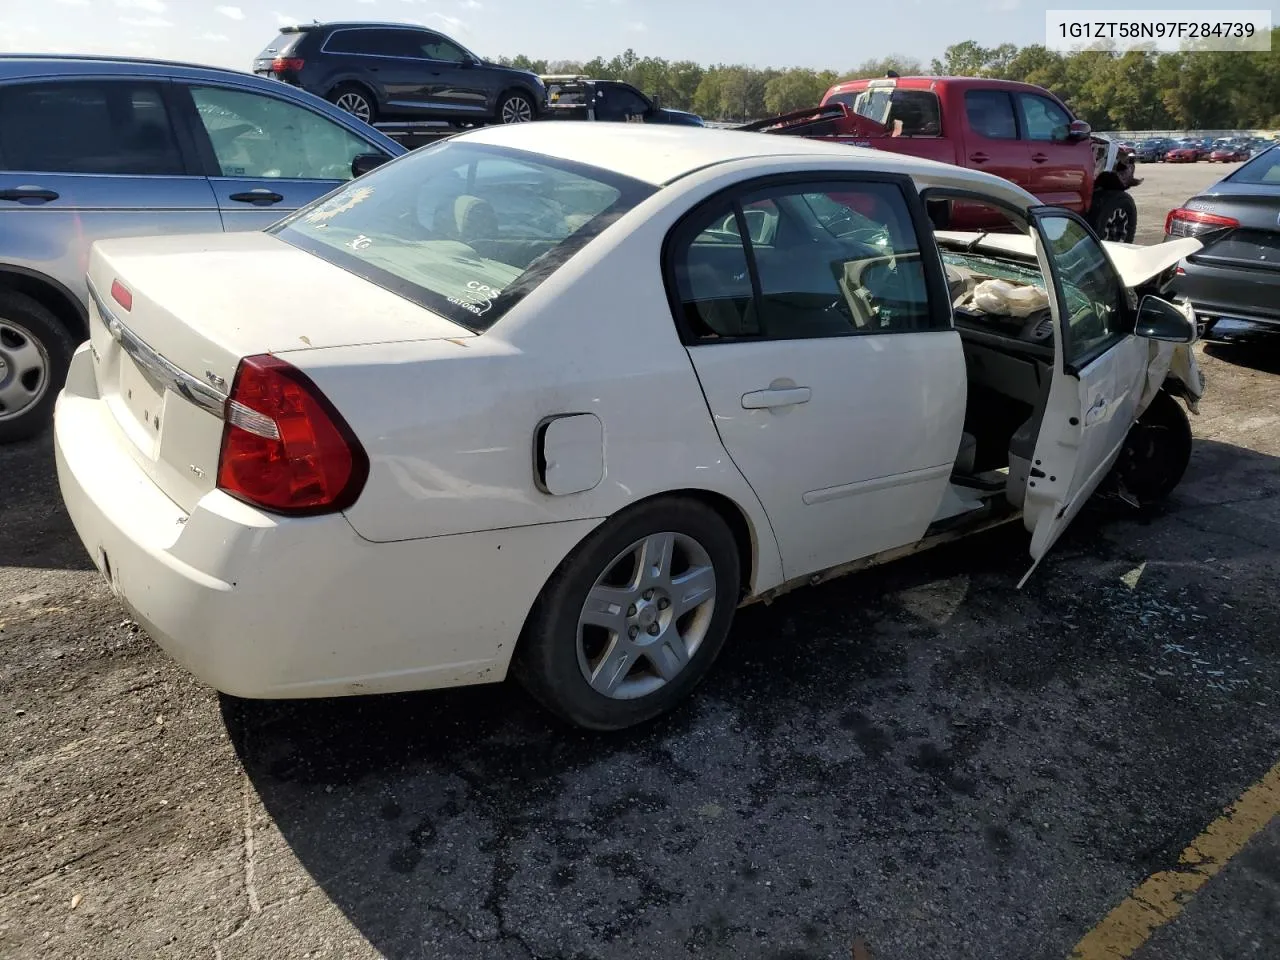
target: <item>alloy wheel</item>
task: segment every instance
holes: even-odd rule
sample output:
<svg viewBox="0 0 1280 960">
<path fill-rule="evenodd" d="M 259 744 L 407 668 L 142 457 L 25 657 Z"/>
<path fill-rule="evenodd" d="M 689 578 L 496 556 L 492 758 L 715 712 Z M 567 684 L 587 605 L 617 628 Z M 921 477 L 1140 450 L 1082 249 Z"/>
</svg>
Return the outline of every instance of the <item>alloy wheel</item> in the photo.
<svg viewBox="0 0 1280 960">
<path fill-rule="evenodd" d="M 368 122 L 372 114 L 371 106 L 367 98 L 357 92 L 347 92 L 338 97 L 336 101 L 336 106 L 363 121 Z"/>
<path fill-rule="evenodd" d="M 634 542 L 611 561 L 589 591 L 577 624 L 577 658 L 583 676 L 595 692 L 612 699 L 633 699 L 646 696 L 675 680 L 687 667 L 706 637 L 716 606 L 716 575 L 708 551 L 694 538 L 683 533 L 660 532 Z"/>
<path fill-rule="evenodd" d="M 502 123 L 519 123 L 532 121 L 533 117 L 532 105 L 524 97 L 514 96 L 507 99 L 502 105 L 501 114 Z"/>
<path fill-rule="evenodd" d="M 49 356 L 43 344 L 22 327 L 11 321 L 0 317 L 0 420 L 14 419 L 42 400 L 48 388 L 50 364 Z"/>
</svg>

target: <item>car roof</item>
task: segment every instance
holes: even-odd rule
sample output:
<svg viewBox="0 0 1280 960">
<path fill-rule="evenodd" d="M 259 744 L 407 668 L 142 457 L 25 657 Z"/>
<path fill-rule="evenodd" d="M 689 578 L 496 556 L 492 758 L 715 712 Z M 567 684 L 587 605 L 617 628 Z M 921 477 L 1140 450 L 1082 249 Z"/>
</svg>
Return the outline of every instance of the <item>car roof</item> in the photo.
<svg viewBox="0 0 1280 960">
<path fill-rule="evenodd" d="M 164 76 L 231 77 L 253 81 L 259 79 L 246 72 L 196 63 L 158 59 L 109 56 L 0 53 L 0 79 L 40 76 L 71 76 L 91 74 L 137 74 L 142 67 L 149 75 Z"/>
<path fill-rule="evenodd" d="M 935 161 L 808 138 L 725 129 L 618 123 L 539 122 L 482 127 L 456 136 L 453 140 L 507 147 L 597 167 L 656 186 L 662 186 L 701 169 L 724 163 L 754 158 L 776 157 L 830 158 L 849 162 L 850 169 L 905 173 L 930 179 L 969 183 L 978 189 L 995 186 L 998 193 L 1010 185 L 992 175 Z"/>
</svg>

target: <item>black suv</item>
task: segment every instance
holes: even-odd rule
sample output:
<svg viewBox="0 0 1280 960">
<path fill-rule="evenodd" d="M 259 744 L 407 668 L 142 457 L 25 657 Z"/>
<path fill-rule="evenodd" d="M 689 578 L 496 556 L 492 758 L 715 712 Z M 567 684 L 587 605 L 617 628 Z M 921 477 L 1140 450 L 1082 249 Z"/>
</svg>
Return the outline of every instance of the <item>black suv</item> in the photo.
<svg viewBox="0 0 1280 960">
<path fill-rule="evenodd" d="M 448 37 L 425 28 L 405 24 L 355 22 L 286 26 L 255 60 L 252 72 L 290 83 L 325 98 L 366 122 L 448 120 L 456 125 L 537 120 L 546 102 L 546 88 L 534 73 L 485 62 Z"/>
</svg>

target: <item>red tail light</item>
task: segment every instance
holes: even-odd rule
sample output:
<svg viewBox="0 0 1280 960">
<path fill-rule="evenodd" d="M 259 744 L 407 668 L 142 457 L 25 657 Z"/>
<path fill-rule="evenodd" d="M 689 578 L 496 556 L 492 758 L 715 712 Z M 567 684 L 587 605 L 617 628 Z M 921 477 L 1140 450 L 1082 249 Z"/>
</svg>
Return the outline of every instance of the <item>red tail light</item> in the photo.
<svg viewBox="0 0 1280 960">
<path fill-rule="evenodd" d="M 296 72 L 301 71 L 305 64 L 305 60 L 301 58 L 289 58 L 277 57 L 272 62 L 271 70 L 275 73 Z"/>
<path fill-rule="evenodd" d="M 127 288 L 117 279 L 113 279 L 110 291 L 112 297 L 126 312 L 131 311 L 132 305 L 132 292 Z"/>
<path fill-rule="evenodd" d="M 357 499 L 368 476 L 368 457 L 344 419 L 307 376 L 285 361 L 266 354 L 243 359 L 239 364 L 227 404 L 218 469 L 218 487 L 234 497 L 274 512 L 292 515 L 312 515 L 343 510 Z"/>
<path fill-rule="evenodd" d="M 1170 211 L 1166 218 L 1165 227 L 1166 237 L 1195 237 L 1224 230 L 1237 228 L 1240 224 L 1235 218 L 1184 208 L 1179 208 Z"/>
</svg>

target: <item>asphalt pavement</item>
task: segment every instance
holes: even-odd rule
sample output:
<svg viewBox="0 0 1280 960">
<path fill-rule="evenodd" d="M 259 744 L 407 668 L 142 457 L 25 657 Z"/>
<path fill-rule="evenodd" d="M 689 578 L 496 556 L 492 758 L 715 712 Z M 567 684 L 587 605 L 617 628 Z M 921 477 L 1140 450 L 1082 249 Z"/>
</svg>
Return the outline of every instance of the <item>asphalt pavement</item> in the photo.
<svg viewBox="0 0 1280 960">
<path fill-rule="evenodd" d="M 1179 871 L 1182 852 L 1280 761 L 1280 403 L 1280 352 L 1206 350 L 1208 383 L 1191 470 L 1169 505 L 1148 514 L 1100 500 L 1081 516 L 1021 592 L 1015 586 L 1029 564 L 1026 534 L 1006 529 L 743 611 L 715 670 L 688 705 L 652 726 L 619 735 L 587 735 L 552 722 L 511 684 L 439 693 L 307 702 L 246 702 L 217 696 L 172 664 L 123 613 L 91 567 L 59 503 L 48 438 L 0 450 L 0 956 L 8 958 L 601 958 L 1065 958 L 1148 878 Z M 1262 803 L 1261 824 L 1194 895 L 1135 948 L 1137 959 L 1274 957 L 1280 940 L 1280 828 Z M 1144 167 L 1141 214 L 1181 202 L 1184 182 Z M 1200 166 L 1167 169 L 1206 182 L 1215 172 Z"/>
</svg>

